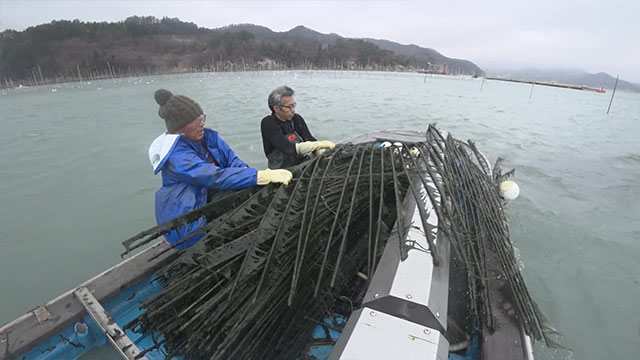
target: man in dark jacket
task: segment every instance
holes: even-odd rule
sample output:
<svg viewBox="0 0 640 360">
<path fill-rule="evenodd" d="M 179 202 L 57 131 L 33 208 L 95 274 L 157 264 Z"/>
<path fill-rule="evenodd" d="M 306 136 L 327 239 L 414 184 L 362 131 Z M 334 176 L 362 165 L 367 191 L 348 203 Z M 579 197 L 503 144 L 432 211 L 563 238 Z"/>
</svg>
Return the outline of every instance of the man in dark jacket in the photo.
<svg viewBox="0 0 640 360">
<path fill-rule="evenodd" d="M 204 127 L 206 117 L 199 104 L 186 96 L 174 95 L 163 88 L 155 92 L 155 100 L 160 106 L 158 113 L 165 122 L 167 132 L 155 139 L 149 149 L 149 158 L 155 174 L 162 171 L 162 186 L 156 193 L 156 221 L 160 224 L 200 207 L 206 203 L 209 193 L 219 190 L 231 190 L 272 183 L 280 183 L 287 185 L 293 175 L 287 170 L 255 170 L 238 158 L 226 142 L 213 130 Z M 200 229 L 207 222 L 204 216 L 165 235 L 169 243 L 173 245 Z M 189 247 L 201 238 L 203 234 L 198 234 L 187 239 L 174 247 L 180 250 Z"/>
<path fill-rule="evenodd" d="M 261 120 L 261 129 L 264 151 L 268 161 L 268 168 L 273 169 L 285 168 L 296 165 L 310 158 L 313 152 L 336 147 L 331 141 L 317 141 L 310 132 L 302 116 L 295 113 L 296 103 L 293 97 L 294 92 L 290 87 L 280 86 L 272 91 L 268 97 L 268 105 L 272 113 Z"/>
</svg>

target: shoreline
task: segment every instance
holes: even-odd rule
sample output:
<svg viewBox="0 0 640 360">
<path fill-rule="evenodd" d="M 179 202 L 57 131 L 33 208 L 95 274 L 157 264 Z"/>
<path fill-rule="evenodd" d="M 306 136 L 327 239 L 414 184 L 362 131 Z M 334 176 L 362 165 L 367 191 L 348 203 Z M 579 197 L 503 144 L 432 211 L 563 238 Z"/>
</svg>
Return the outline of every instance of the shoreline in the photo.
<svg viewBox="0 0 640 360">
<path fill-rule="evenodd" d="M 489 77 L 485 77 L 486 80 L 491 80 L 509 82 L 523 83 L 535 85 L 547 86 L 578 90 L 585 90 L 592 91 L 600 93 L 606 93 L 607 90 L 602 87 L 598 88 L 591 87 L 584 85 L 579 85 L 565 84 L 552 82 L 548 82 L 528 80 L 524 80 L 507 78 Z"/>
<path fill-rule="evenodd" d="M 82 76 L 78 68 L 78 72 L 80 76 L 68 77 L 61 76 L 54 78 L 43 77 L 41 73 L 37 74 L 33 71 L 33 78 L 28 78 L 15 81 L 11 79 L 4 78 L 0 84 L 0 89 L 5 90 L 56 84 L 74 83 L 88 81 L 130 78 L 167 75 L 217 73 L 283 71 L 353 71 L 376 72 L 403 73 L 410 73 L 430 75 L 455 76 L 473 76 L 466 74 L 447 74 L 436 72 L 430 72 L 423 69 L 393 69 L 368 67 L 360 68 L 362 67 L 344 68 L 339 67 L 333 68 L 321 68 L 298 67 L 286 68 L 282 67 L 268 68 L 248 68 L 244 67 L 240 68 L 236 64 L 228 69 L 219 70 L 207 68 L 197 69 L 185 69 L 162 71 L 148 72 L 133 71 L 125 72 L 115 71 L 110 67 L 109 71 L 90 73 L 86 76 Z"/>
</svg>

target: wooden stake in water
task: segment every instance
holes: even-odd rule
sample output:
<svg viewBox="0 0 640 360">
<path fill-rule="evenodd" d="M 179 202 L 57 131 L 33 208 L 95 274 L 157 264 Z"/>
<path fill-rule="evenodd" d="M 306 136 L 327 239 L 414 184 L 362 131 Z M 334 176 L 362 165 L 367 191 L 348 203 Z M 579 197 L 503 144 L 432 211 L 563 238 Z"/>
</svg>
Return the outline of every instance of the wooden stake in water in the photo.
<svg viewBox="0 0 640 360">
<path fill-rule="evenodd" d="M 616 78 L 616 80 L 612 94 L 609 105 L 607 112 L 608 115 L 611 107 L 611 106 L 615 93 L 616 90 L 619 77 L 619 74 Z"/>
<path fill-rule="evenodd" d="M 485 82 L 485 78 L 483 77 L 480 90 L 481 92 L 483 90 L 484 82 Z"/>
<path fill-rule="evenodd" d="M 535 84 L 532 83 L 532 87 L 530 92 L 529 99 L 530 100 L 532 96 L 532 94 L 534 87 Z"/>
</svg>

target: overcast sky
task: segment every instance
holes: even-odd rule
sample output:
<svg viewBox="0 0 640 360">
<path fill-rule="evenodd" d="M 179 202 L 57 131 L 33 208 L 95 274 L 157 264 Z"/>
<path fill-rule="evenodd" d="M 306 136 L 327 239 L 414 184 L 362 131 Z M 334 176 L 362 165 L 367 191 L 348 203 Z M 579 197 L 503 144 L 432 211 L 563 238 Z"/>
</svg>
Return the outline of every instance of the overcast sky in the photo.
<svg viewBox="0 0 640 360">
<path fill-rule="evenodd" d="M 89 0 L 85 1 L 29 0 L 0 0 L 0 31 L 8 29 L 20 30 L 54 20 L 119 21 L 131 16 L 176 17 L 204 28 L 216 28 L 231 24 L 250 23 L 265 26 L 275 31 L 286 31 L 300 24 L 323 33 L 336 33 L 345 37 L 363 37 L 392 40 L 404 44 L 413 44 L 434 49 L 449 57 L 471 60 L 483 69 L 491 71 L 503 67 L 567 68 L 584 70 L 592 73 L 605 72 L 640 84 L 640 0 L 590 0 L 586 1 L 568 0 L 499 1 L 491 0 L 393 1 L 221 1 Z"/>
</svg>

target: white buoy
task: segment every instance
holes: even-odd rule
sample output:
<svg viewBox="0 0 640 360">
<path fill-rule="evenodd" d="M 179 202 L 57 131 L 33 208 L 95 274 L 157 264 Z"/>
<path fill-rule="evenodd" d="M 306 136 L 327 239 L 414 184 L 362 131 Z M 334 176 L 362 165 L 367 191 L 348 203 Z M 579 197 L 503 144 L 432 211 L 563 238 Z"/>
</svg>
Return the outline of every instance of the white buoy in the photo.
<svg viewBox="0 0 640 360">
<path fill-rule="evenodd" d="M 381 146 L 382 147 L 389 147 L 393 144 L 391 142 L 387 141 L 386 141 L 382 143 Z"/>
<path fill-rule="evenodd" d="M 400 142 L 394 142 L 393 145 L 397 147 L 403 147 L 403 144 Z"/>
<path fill-rule="evenodd" d="M 516 199 L 519 195 L 519 187 L 515 182 L 511 181 L 505 181 L 500 184 L 499 188 L 500 194 L 503 199 L 511 201 L 512 200 Z"/>
</svg>

